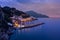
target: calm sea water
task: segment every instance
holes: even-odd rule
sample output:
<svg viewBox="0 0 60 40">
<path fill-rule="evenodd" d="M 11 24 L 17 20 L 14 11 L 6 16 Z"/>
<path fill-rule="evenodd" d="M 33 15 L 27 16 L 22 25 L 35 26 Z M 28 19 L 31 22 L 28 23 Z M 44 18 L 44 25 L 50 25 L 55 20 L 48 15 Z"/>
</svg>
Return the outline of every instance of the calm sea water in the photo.
<svg viewBox="0 0 60 40">
<path fill-rule="evenodd" d="M 60 18 L 52 18 L 44 19 L 42 18 L 41 20 L 41 18 L 35 23 L 40 22 L 44 22 L 45 24 L 37 26 L 37 27 L 25 29 L 20 30 L 16 30 L 12 36 L 11 34 L 11 40 L 60 40 Z"/>
</svg>

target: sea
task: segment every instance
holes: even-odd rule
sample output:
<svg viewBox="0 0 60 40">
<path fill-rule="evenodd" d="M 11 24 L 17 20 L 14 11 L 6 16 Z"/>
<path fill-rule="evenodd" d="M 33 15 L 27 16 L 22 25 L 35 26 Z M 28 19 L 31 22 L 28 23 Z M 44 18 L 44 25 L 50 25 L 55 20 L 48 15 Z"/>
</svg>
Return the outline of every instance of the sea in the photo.
<svg viewBox="0 0 60 40">
<path fill-rule="evenodd" d="M 41 22 L 45 24 L 41 25 L 35 27 L 22 29 L 20 30 L 15 30 L 13 34 L 11 35 L 10 40 L 60 40 L 60 18 L 38 18 L 37 22 L 34 23 L 36 23 Z"/>
</svg>

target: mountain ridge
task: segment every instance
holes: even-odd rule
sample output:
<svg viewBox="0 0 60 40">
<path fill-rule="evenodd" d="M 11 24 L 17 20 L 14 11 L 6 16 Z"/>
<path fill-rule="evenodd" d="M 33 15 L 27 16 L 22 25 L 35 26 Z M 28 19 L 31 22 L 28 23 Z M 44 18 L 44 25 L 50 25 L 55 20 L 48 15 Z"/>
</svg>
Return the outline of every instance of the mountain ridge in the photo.
<svg viewBox="0 0 60 40">
<path fill-rule="evenodd" d="M 45 15 L 40 13 L 40 14 L 34 11 L 28 11 L 24 12 L 31 16 L 38 18 L 49 18 L 49 16 Z"/>
</svg>

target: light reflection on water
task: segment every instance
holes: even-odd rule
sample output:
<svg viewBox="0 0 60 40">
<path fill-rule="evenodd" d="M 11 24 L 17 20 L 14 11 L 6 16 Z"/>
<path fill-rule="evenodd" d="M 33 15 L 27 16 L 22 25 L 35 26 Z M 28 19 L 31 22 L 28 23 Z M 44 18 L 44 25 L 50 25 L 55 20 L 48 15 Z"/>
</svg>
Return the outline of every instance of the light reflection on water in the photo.
<svg viewBox="0 0 60 40">
<path fill-rule="evenodd" d="M 36 27 L 32 28 L 24 29 L 20 30 L 16 30 L 14 34 L 12 35 L 11 40 L 60 40 L 60 26 L 59 22 L 60 24 L 60 19 L 56 18 L 50 18 L 48 19 L 39 19 L 38 22 L 44 22 L 45 24 L 44 25 L 40 25 Z M 13 37 L 14 37 L 14 38 L 13 39 Z"/>
</svg>

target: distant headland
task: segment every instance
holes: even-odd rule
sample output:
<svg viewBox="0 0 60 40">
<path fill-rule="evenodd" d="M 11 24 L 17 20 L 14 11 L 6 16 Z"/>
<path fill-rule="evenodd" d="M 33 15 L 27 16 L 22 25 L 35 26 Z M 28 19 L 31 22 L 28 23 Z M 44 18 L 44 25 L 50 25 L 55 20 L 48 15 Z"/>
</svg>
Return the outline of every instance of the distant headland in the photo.
<svg viewBox="0 0 60 40">
<path fill-rule="evenodd" d="M 34 11 L 27 11 L 26 13 L 30 15 L 31 16 L 38 18 L 49 18 L 49 16 L 41 14 L 40 12 L 40 14 Z"/>
</svg>

